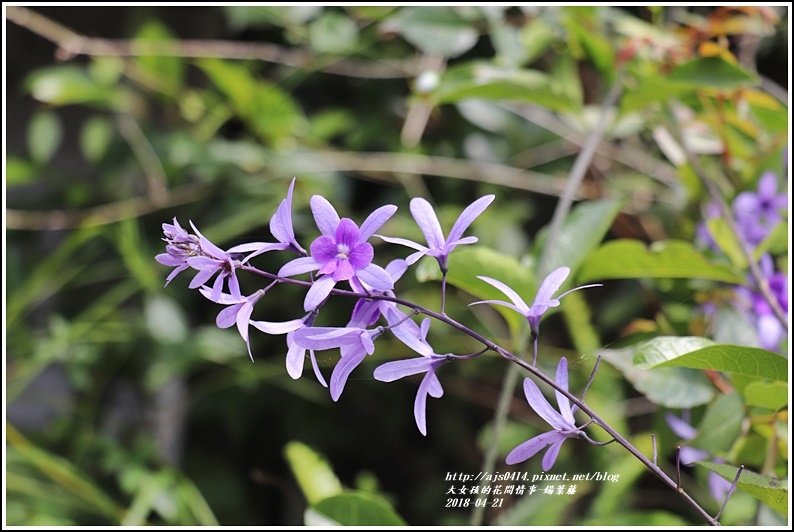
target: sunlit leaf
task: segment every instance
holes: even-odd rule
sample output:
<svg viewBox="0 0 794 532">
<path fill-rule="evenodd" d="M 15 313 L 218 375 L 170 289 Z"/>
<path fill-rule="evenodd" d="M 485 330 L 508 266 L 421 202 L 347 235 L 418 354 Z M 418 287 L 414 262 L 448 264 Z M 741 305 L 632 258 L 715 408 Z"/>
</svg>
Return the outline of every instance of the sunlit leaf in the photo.
<svg viewBox="0 0 794 532">
<path fill-rule="evenodd" d="M 787 405 L 789 398 L 788 384 L 781 382 L 767 382 L 755 381 L 749 383 L 742 392 L 748 405 L 763 407 L 773 410 L 777 410 Z"/>
<path fill-rule="evenodd" d="M 317 51 L 323 53 L 341 53 L 353 49 L 356 45 L 358 38 L 358 28 L 355 22 L 350 18 L 339 13 L 333 12 L 325 12 L 309 25 L 309 37 L 312 48 Z"/>
<path fill-rule="evenodd" d="M 742 277 L 728 268 L 710 263 L 690 242 L 672 240 L 652 243 L 650 247 L 638 240 L 623 239 L 608 242 L 591 254 L 580 268 L 578 278 L 582 283 L 604 279 L 643 278 L 676 278 L 703 279 L 740 284 L 744 283 Z"/>
<path fill-rule="evenodd" d="M 284 454 L 297 481 L 309 504 L 313 505 L 325 499 L 341 494 L 343 488 L 327 460 L 305 444 L 294 441 L 288 443 L 284 448 Z M 328 514 L 329 517 L 334 518 L 336 514 Z"/>
<path fill-rule="evenodd" d="M 58 148 L 61 142 L 63 134 L 63 130 L 61 122 L 57 115 L 51 111 L 40 111 L 32 117 L 28 126 L 27 137 L 28 149 L 33 160 L 40 165 L 48 162 L 52 157 Z"/>
<path fill-rule="evenodd" d="M 390 25 L 394 24 L 398 32 L 409 42 L 424 52 L 445 57 L 455 57 L 467 51 L 476 44 L 478 34 L 472 24 L 460 15 L 451 7 L 440 6 L 406 7 L 398 16 L 388 21 Z"/>
<path fill-rule="evenodd" d="M 171 96 L 175 96 L 182 85 L 185 73 L 185 64 L 183 59 L 176 55 L 162 55 L 160 56 L 141 56 L 136 59 L 140 66 L 147 75 L 152 76 L 156 86 L 163 92 Z M 178 37 L 167 27 L 159 21 L 153 20 L 144 24 L 135 36 L 134 47 L 140 43 L 150 46 L 155 43 L 167 43 L 174 42 Z"/>
<path fill-rule="evenodd" d="M 619 200 L 608 199 L 587 202 L 583 202 L 573 208 L 563 224 L 554 242 L 547 242 L 547 230 L 542 231 L 535 244 L 545 252 L 546 262 L 539 266 L 539 277 L 543 277 L 558 267 L 566 266 L 572 269 L 572 277 L 578 277 L 578 269 L 592 251 L 598 247 L 624 203 Z"/>
<path fill-rule="evenodd" d="M 693 60 L 675 67 L 667 76 L 667 81 L 691 88 L 698 88 L 728 90 L 759 83 L 757 77 L 743 68 L 720 57 L 706 57 Z"/>
<path fill-rule="evenodd" d="M 430 95 L 437 104 L 450 103 L 472 98 L 502 101 L 514 101 L 532 103 L 555 111 L 570 111 L 575 109 L 575 102 L 571 100 L 567 93 L 555 87 L 549 75 L 537 70 L 504 68 L 483 62 L 473 62 L 451 68 L 443 74 L 438 86 Z"/>
<path fill-rule="evenodd" d="M 106 118 L 99 116 L 93 116 L 84 123 L 80 133 L 80 146 L 83 154 L 87 161 L 94 163 L 98 162 L 106 152 L 109 145 L 113 137 L 113 128 L 110 123 Z"/>
<path fill-rule="evenodd" d="M 313 504 L 312 509 L 316 512 L 336 523 L 343 526 L 406 526 L 405 522 L 382 497 L 369 493 L 358 491 L 348 491 L 322 500 Z"/>
<path fill-rule="evenodd" d="M 53 105 L 64 105 L 94 102 L 106 104 L 110 104 L 116 100 L 114 93 L 90 77 L 82 68 L 71 65 L 57 66 L 37 70 L 28 79 L 26 84 L 31 94 L 36 100 Z"/>
<path fill-rule="evenodd" d="M 636 351 L 636 347 L 618 350 L 606 349 L 599 351 L 600 355 L 608 362 L 621 371 L 628 381 L 640 392 L 656 404 L 670 408 L 689 408 L 708 403 L 715 395 L 713 386 L 703 372 L 686 368 L 662 368 L 651 370 L 640 369 L 633 364 Z"/>
<path fill-rule="evenodd" d="M 682 367 L 713 370 L 781 381 L 788 381 L 788 366 L 786 358 L 776 353 L 758 348 L 724 344 L 715 344 L 709 339 L 698 337 L 659 337 L 643 344 L 634 360 L 636 366 L 643 369 L 662 367 Z"/>
</svg>

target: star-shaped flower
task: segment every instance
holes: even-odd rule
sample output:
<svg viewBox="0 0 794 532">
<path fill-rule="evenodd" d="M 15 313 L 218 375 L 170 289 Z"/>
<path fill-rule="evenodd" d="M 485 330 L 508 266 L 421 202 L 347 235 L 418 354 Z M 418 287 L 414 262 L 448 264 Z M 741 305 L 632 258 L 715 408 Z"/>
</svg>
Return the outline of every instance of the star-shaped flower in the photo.
<svg viewBox="0 0 794 532">
<path fill-rule="evenodd" d="M 304 300 L 304 307 L 306 311 L 318 308 L 329 294 L 337 282 L 349 280 L 354 277 L 377 290 L 384 291 L 393 289 L 392 277 L 381 267 L 371 263 L 374 253 L 372 245 L 365 241 L 393 215 L 398 207 L 391 205 L 383 206 L 369 215 L 360 228 L 351 220 L 347 218 L 340 219 L 334 208 L 325 198 L 315 195 L 310 202 L 313 214 L 318 227 L 322 233 L 310 246 L 311 256 L 295 259 L 284 265 L 277 274 L 281 277 L 288 277 L 316 270 L 321 276 L 313 283 Z"/>
<path fill-rule="evenodd" d="M 410 203 L 410 210 L 416 222 L 426 239 L 427 246 L 418 243 L 407 239 L 376 235 L 390 243 L 400 244 L 418 250 L 406 258 L 406 264 L 411 265 L 424 255 L 429 255 L 436 258 L 442 272 L 446 273 L 448 255 L 459 245 L 477 243 L 477 237 L 462 237 L 463 233 L 471 224 L 488 206 L 494 199 L 495 195 L 487 195 L 480 198 L 468 206 L 459 216 L 449 233 L 448 237 L 444 237 L 439 221 L 432 207 L 428 201 L 422 198 L 413 198 Z"/>
<path fill-rule="evenodd" d="M 498 280 L 483 276 L 477 277 L 493 286 L 502 292 L 510 299 L 512 303 L 496 300 L 485 300 L 472 303 L 468 306 L 485 303 L 499 305 L 507 307 L 523 315 L 528 321 L 532 335 L 535 340 L 535 350 L 533 366 L 536 362 L 537 354 L 537 338 L 539 334 L 539 324 L 542 317 L 549 308 L 560 306 L 559 299 L 574 291 L 586 288 L 600 286 L 600 284 L 595 284 L 580 286 L 572 289 L 555 298 L 553 296 L 570 274 L 570 267 L 560 267 L 550 273 L 541 284 L 532 305 L 528 306 L 522 298 L 511 288 Z"/>
<path fill-rule="evenodd" d="M 255 242 L 240 245 L 229 249 L 228 253 L 245 253 L 253 251 L 252 254 L 244 258 L 242 262 L 246 262 L 259 255 L 266 252 L 276 250 L 289 250 L 299 255 L 305 256 L 307 254 L 306 250 L 302 248 L 295 238 L 291 215 L 291 209 L 294 186 L 296 180 L 294 177 L 290 184 L 286 198 L 282 200 L 276 212 L 272 217 L 270 221 L 270 230 L 273 235 L 278 241 L 278 243 Z"/>
<path fill-rule="evenodd" d="M 431 346 L 427 343 L 426 338 L 430 323 L 429 319 L 423 320 L 421 328 L 403 314 L 395 309 L 386 309 L 386 315 L 389 323 L 401 323 L 390 330 L 409 347 L 419 353 L 423 357 L 395 361 L 386 363 L 376 368 L 373 375 L 375 379 L 384 382 L 390 382 L 408 376 L 420 373 L 425 373 L 417 391 L 414 407 L 414 415 L 417 426 L 423 435 L 427 435 L 426 420 L 426 404 L 428 395 L 439 399 L 443 394 L 443 389 L 439 380 L 435 373 L 437 369 L 452 359 L 446 355 L 436 354 Z"/>
<path fill-rule="evenodd" d="M 538 387 L 530 378 L 525 378 L 524 383 L 524 391 L 529 404 L 539 416 L 552 426 L 554 430 L 536 436 L 514 448 L 506 457 L 506 464 L 515 464 L 527 460 L 548 446 L 550 447 L 543 457 L 542 467 L 545 471 L 549 471 L 555 463 L 562 445 L 564 441 L 570 438 L 581 438 L 588 439 L 583 430 L 577 427 L 574 417 L 576 406 L 572 407 L 568 398 L 560 392 L 555 390 L 559 411 L 555 410 L 546 399 Z M 568 378 L 567 361 L 564 357 L 560 359 L 554 381 L 564 390 L 568 391 Z"/>
</svg>

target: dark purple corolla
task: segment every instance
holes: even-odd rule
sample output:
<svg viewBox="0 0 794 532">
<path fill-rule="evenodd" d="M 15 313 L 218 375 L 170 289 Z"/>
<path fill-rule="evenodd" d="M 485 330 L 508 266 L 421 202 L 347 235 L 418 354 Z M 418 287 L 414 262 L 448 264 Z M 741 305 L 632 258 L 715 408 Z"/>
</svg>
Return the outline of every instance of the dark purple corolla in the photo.
<svg viewBox="0 0 794 532">
<path fill-rule="evenodd" d="M 319 307 L 339 281 L 348 281 L 354 277 L 377 290 L 384 291 L 393 289 L 392 277 L 383 268 L 371 263 L 375 251 L 366 240 L 393 215 L 397 208 L 392 205 L 381 207 L 368 216 L 360 228 L 351 220 L 346 218 L 340 220 L 333 206 L 321 196 L 313 196 L 310 202 L 315 220 L 322 234 L 310 246 L 311 256 L 298 258 L 284 265 L 277 274 L 281 277 L 288 277 L 316 270 L 321 277 L 315 280 L 308 292 L 304 301 L 304 307 L 306 311 Z"/>
</svg>

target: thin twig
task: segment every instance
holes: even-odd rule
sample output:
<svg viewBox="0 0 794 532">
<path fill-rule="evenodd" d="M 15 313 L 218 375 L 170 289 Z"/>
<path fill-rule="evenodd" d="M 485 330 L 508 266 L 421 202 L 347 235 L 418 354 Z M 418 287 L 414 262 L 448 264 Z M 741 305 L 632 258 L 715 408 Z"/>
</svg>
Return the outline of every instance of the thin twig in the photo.
<svg viewBox="0 0 794 532">
<path fill-rule="evenodd" d="M 483 460 L 482 471 L 493 471 L 495 466 L 499 448 L 498 443 L 501 434 L 506 421 L 509 408 L 520 374 L 518 367 L 511 364 L 507 370 L 502 384 L 498 402 L 494 415 L 493 426 L 491 437 L 491 443 L 488 447 L 486 454 Z M 479 506 L 475 505 L 470 518 L 469 526 L 482 526 L 485 510 L 485 504 Z M 484 476 L 479 485 L 482 492 L 482 487 L 490 483 Z"/>
<path fill-rule="evenodd" d="M 590 386 L 593 380 L 599 365 L 601 359 L 601 355 L 598 355 L 592 371 L 588 380 L 585 386 L 581 395 L 581 401 L 584 402 L 584 397 Z"/>
<path fill-rule="evenodd" d="M 300 156 L 296 154 L 288 156 L 293 173 L 310 173 L 348 171 L 367 173 L 406 173 L 447 177 L 493 184 L 553 196 L 560 196 L 565 188 L 566 179 L 543 173 L 530 171 L 506 165 L 445 157 L 403 153 L 375 152 L 371 153 L 316 151 Z M 582 190 L 574 194 L 574 199 L 591 199 Z"/>
<path fill-rule="evenodd" d="M 675 168 L 667 163 L 652 156 L 642 150 L 623 141 L 619 146 L 611 144 L 604 144 L 597 146 L 596 153 L 649 176 L 670 187 L 680 187 Z M 587 137 L 564 122 L 555 113 L 539 107 L 506 103 L 499 106 L 553 133 L 568 142 L 580 147 L 586 143 Z"/>
<path fill-rule="evenodd" d="M 654 465 L 657 465 L 657 459 L 658 455 L 657 450 L 657 445 L 656 438 L 654 433 L 652 433 L 651 436 L 653 448 L 653 461 Z"/>
<path fill-rule="evenodd" d="M 135 218 L 173 206 L 189 203 L 200 198 L 206 190 L 204 186 L 187 185 L 170 190 L 162 202 L 154 202 L 149 196 L 141 196 L 80 210 L 54 210 L 42 211 L 6 209 L 6 225 L 9 230 L 33 230 L 42 231 L 72 229 L 79 227 L 91 227 L 104 225 L 121 221 L 126 219 Z"/>
<path fill-rule="evenodd" d="M 144 172 L 147 194 L 152 203 L 156 205 L 165 202 L 168 195 L 166 174 L 158 155 L 135 119 L 128 114 L 119 114 L 117 120 L 119 132 L 126 140 Z"/>
<path fill-rule="evenodd" d="M 428 99 L 416 97 L 408 100 L 410 101 L 408 112 L 406 116 L 400 136 L 403 146 L 410 148 L 415 147 L 420 141 L 422 137 L 433 109 L 433 105 Z M 440 75 L 444 68 L 447 60 L 441 56 L 426 54 L 420 59 L 420 72 L 435 72 Z"/>
<path fill-rule="evenodd" d="M 600 115 L 595 127 L 588 137 L 569 174 L 566 188 L 557 205 L 550 226 L 547 243 L 542 253 L 538 268 L 538 272 L 540 276 L 546 275 L 554 267 L 550 263 L 552 259 L 552 249 L 573 202 L 575 193 L 579 188 L 592 159 L 598 145 L 601 141 L 610 115 L 622 92 L 622 77 L 619 72 L 615 81 L 601 105 Z"/>
<path fill-rule="evenodd" d="M 418 71 L 416 60 L 393 60 L 363 61 L 348 59 L 323 64 L 321 59 L 303 50 L 287 49 L 268 43 L 252 43 L 218 40 L 201 40 L 143 41 L 116 39 L 107 39 L 87 37 L 32 10 L 17 6 L 9 6 L 6 10 L 7 19 L 56 44 L 59 48 L 57 55 L 59 59 L 66 60 L 79 55 L 124 57 L 129 56 L 171 56 L 191 58 L 214 58 L 259 60 L 304 69 L 319 69 L 327 73 L 351 77 L 387 79 L 413 77 Z"/>
<path fill-rule="evenodd" d="M 725 508 L 730 498 L 734 492 L 737 485 L 740 477 L 745 467 L 744 465 L 740 465 L 733 482 L 720 509 L 713 519 L 718 520 Z"/>
</svg>

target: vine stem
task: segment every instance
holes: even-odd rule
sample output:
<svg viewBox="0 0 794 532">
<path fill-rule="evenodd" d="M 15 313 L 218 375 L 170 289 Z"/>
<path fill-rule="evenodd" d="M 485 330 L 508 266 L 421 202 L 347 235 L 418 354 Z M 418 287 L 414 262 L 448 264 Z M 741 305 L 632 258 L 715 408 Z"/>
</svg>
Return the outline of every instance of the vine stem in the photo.
<svg viewBox="0 0 794 532">
<path fill-rule="evenodd" d="M 687 493 L 677 485 L 676 481 L 669 477 L 663 470 L 644 455 L 632 444 L 604 420 L 583 401 L 566 390 L 544 374 L 537 368 L 473 330 L 460 323 L 447 315 L 443 315 L 406 300 L 393 296 L 374 294 L 368 295 L 335 288 L 331 291 L 331 295 L 392 302 L 411 309 L 448 325 L 476 340 L 502 357 L 524 369 L 566 397 L 592 420 L 596 424 L 609 434 L 613 439 L 639 460 L 664 483 L 679 494 L 685 501 L 692 508 L 712 526 L 719 526 L 719 522 L 713 518 Z M 251 266 L 241 266 L 240 269 L 278 281 L 302 286 L 310 287 L 313 283 L 278 276 L 258 269 Z"/>
</svg>

